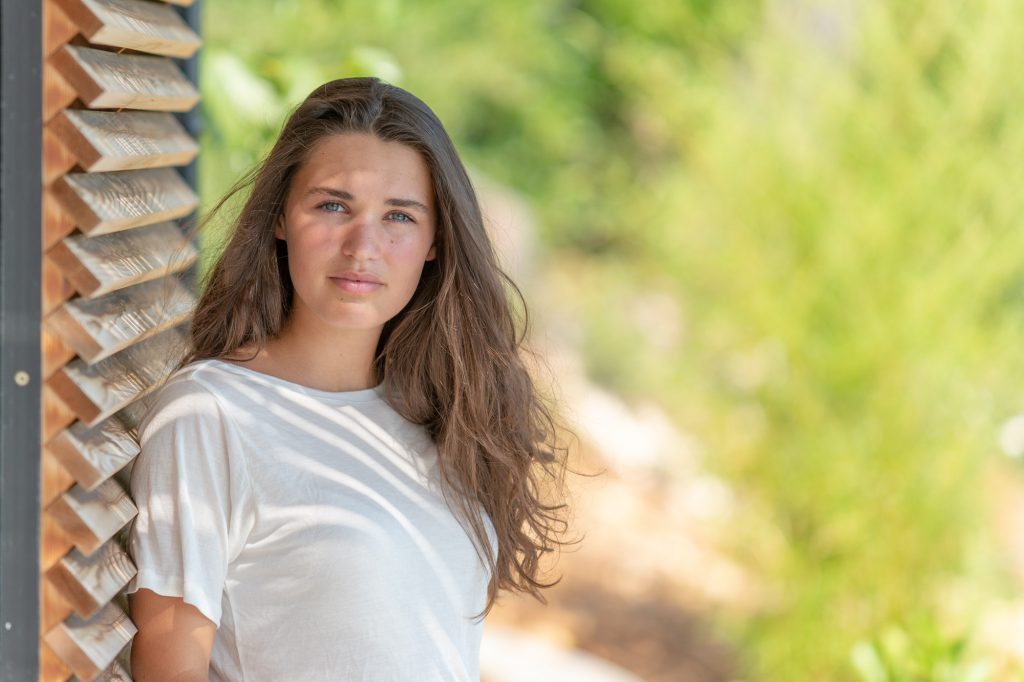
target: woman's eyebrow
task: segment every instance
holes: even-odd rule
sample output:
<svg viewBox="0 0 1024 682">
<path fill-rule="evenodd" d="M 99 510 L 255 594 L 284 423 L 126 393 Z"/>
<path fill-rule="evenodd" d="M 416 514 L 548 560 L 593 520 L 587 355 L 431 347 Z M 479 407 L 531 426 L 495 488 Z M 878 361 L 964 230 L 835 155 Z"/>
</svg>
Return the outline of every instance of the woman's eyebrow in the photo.
<svg viewBox="0 0 1024 682">
<path fill-rule="evenodd" d="M 325 194 L 347 200 L 352 200 L 355 198 L 349 192 L 328 187 L 322 187 L 318 186 L 312 188 L 307 192 L 307 196 L 315 194 Z"/>
<path fill-rule="evenodd" d="M 393 206 L 416 209 L 426 214 L 431 210 L 422 202 L 414 199 L 400 198 L 390 198 L 384 203 Z M 354 200 L 354 196 L 350 193 L 346 191 L 328 187 L 317 186 L 310 189 L 306 195 L 319 194 L 324 194 L 349 201 Z"/>
<path fill-rule="evenodd" d="M 406 208 L 411 208 L 416 209 L 424 213 L 429 213 L 429 210 L 427 206 L 421 202 L 413 199 L 403 199 L 393 198 L 386 201 L 388 205 Z"/>
</svg>

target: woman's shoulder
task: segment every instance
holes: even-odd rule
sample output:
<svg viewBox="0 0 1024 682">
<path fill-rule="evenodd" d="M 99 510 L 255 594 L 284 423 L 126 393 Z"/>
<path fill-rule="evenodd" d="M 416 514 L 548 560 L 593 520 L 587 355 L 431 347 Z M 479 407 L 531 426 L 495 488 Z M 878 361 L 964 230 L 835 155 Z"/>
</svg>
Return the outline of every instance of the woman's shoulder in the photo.
<svg viewBox="0 0 1024 682">
<path fill-rule="evenodd" d="M 260 363 L 247 362 L 254 356 L 236 352 L 230 356 L 202 358 L 188 362 L 172 371 L 147 400 L 149 413 L 169 411 L 172 416 L 190 413 L 215 414 L 257 414 L 265 411 L 270 403 L 265 399 L 269 392 L 279 392 L 282 381 L 262 372 Z"/>
<path fill-rule="evenodd" d="M 222 362 L 213 358 L 192 361 L 172 371 L 145 401 L 146 405 L 145 416 L 139 427 L 144 428 L 155 420 L 161 421 L 193 417 L 201 421 L 203 417 L 218 415 L 222 410 L 227 383 L 230 379 L 230 374 L 224 371 Z"/>
<path fill-rule="evenodd" d="M 222 375 L 221 368 L 225 362 L 214 358 L 208 358 L 192 361 L 178 368 L 171 372 L 157 390 L 158 396 L 170 392 L 179 394 L 196 393 L 194 394 L 215 393 L 215 386 Z"/>
</svg>

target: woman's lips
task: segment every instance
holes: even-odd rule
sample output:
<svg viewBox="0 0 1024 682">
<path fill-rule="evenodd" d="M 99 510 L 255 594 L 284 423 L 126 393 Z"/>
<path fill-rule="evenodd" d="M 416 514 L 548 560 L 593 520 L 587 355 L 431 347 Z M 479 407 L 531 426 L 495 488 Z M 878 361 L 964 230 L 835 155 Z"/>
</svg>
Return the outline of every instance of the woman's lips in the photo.
<svg viewBox="0 0 1024 682">
<path fill-rule="evenodd" d="M 371 275 L 352 274 L 346 273 L 339 276 L 333 276 L 329 278 L 334 284 L 344 291 L 355 294 L 364 294 L 371 293 L 382 287 L 383 283 L 377 278 Z"/>
</svg>

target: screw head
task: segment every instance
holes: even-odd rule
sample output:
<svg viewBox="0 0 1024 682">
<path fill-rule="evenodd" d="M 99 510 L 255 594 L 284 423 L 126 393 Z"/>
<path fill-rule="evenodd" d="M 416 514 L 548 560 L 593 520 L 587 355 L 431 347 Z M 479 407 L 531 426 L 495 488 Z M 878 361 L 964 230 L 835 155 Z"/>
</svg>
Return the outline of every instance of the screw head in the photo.
<svg viewBox="0 0 1024 682">
<path fill-rule="evenodd" d="M 17 371 L 14 376 L 15 383 L 19 386 L 26 386 L 30 381 L 30 375 L 25 371 Z"/>
</svg>

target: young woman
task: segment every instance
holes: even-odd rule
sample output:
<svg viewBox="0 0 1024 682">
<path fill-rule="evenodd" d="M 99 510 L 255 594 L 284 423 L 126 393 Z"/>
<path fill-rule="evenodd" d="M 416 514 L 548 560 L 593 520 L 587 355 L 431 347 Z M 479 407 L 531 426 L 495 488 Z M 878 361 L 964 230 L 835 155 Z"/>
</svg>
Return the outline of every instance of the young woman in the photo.
<svg viewBox="0 0 1024 682">
<path fill-rule="evenodd" d="M 497 266 L 470 180 L 440 121 L 422 101 L 405 91 L 372 78 L 352 78 L 319 86 L 291 115 L 265 161 L 227 195 L 252 187 L 225 249 L 209 275 L 193 319 L 190 351 L 159 392 L 140 429 L 141 452 L 132 471 L 131 490 L 139 509 L 128 543 L 139 572 L 130 586 L 130 616 L 137 626 L 131 661 L 134 680 L 477 680 L 482 620 L 501 589 L 540 594 L 539 560 L 561 544 L 562 506 L 550 501 L 545 490 L 561 480 L 563 460 L 552 419 L 520 358 L 523 331 L 508 297 L 519 293 Z"/>
</svg>

